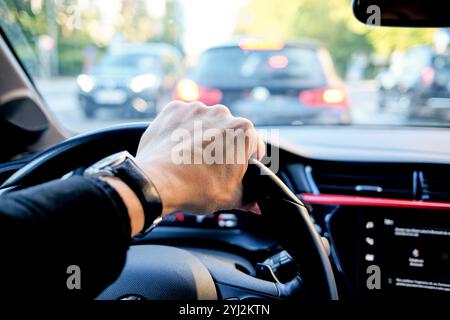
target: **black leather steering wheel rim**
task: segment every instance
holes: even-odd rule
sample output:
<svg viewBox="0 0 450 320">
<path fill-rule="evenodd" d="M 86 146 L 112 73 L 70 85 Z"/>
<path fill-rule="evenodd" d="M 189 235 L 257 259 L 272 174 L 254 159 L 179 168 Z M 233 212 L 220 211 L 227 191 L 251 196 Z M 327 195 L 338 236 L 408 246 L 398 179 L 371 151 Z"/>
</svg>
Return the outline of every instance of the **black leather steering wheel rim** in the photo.
<svg viewBox="0 0 450 320">
<path fill-rule="evenodd" d="M 257 201 L 264 215 L 269 218 L 274 228 L 275 237 L 291 254 L 298 263 L 301 273 L 312 299 L 329 300 L 337 300 L 338 296 L 332 268 L 320 237 L 316 230 L 307 210 L 301 202 L 283 183 L 280 179 L 266 167 L 257 161 L 252 159 L 249 164 L 249 168 L 244 179 L 245 197 Z M 11 188 L 30 186 L 60 177 L 76 168 L 87 166 L 107 155 L 123 150 L 127 150 L 131 153 L 135 153 L 139 142 L 139 138 L 147 127 L 149 123 L 138 123 L 111 127 L 76 136 L 50 148 L 38 154 L 26 165 L 15 173 L 1 186 L 0 190 Z M 278 214 L 281 208 L 282 215 Z"/>
<path fill-rule="evenodd" d="M 273 236 L 293 257 L 303 278 L 304 285 L 306 285 L 308 292 L 314 299 L 327 300 L 338 300 L 338 294 L 334 276 L 330 261 L 324 248 L 322 240 L 315 227 L 306 207 L 275 174 L 257 160 L 250 159 L 249 166 L 244 177 L 244 197 L 256 201 L 265 217 L 273 228 Z"/>
<path fill-rule="evenodd" d="M 75 136 L 59 144 L 53 146 L 33 156 L 29 163 L 16 172 L 5 181 L 0 187 L 2 189 L 12 187 L 30 186 L 39 183 L 60 177 L 78 167 L 87 166 L 108 154 L 111 154 L 121 150 L 128 150 L 130 153 L 135 154 L 140 140 L 135 137 L 140 137 L 148 126 L 148 122 L 119 125 L 93 131 L 88 133 Z M 80 154 L 89 154 L 80 158 Z"/>
</svg>

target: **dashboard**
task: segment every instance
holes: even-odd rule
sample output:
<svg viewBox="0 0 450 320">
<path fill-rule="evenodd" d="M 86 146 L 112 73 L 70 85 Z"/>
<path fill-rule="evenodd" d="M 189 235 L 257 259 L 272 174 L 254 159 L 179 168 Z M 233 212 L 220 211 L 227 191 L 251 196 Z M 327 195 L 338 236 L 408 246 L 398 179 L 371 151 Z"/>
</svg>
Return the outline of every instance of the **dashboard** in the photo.
<svg viewBox="0 0 450 320">
<path fill-rule="evenodd" d="M 328 238 L 331 244 L 333 262 L 344 292 L 353 297 L 400 297 L 421 295 L 450 297 L 450 146 L 446 141 L 450 138 L 448 130 L 425 128 L 348 128 L 334 129 L 333 135 L 325 129 L 312 128 L 304 131 L 304 135 L 294 135 L 290 132 L 284 132 L 287 161 L 284 168 L 284 177 L 302 200 L 310 206 L 310 212 L 322 229 L 322 234 Z M 331 136 L 337 140 L 325 140 Z"/>
<path fill-rule="evenodd" d="M 278 175 L 293 192 L 297 194 L 308 207 L 318 230 L 330 242 L 330 254 L 341 297 L 361 298 L 380 297 L 402 297 L 423 295 L 450 298 L 450 143 L 450 134 L 448 130 L 424 128 L 399 128 L 394 129 L 305 127 L 300 129 L 279 128 L 279 146 L 280 168 Z M 203 230 L 203 236 L 219 243 L 227 243 L 230 252 L 239 247 L 253 265 L 281 251 L 271 239 L 265 237 L 267 226 L 257 217 L 235 211 L 215 213 L 201 218 L 179 213 L 172 216 L 150 236 L 159 241 L 173 228 L 183 229 L 186 237 L 194 236 L 196 230 Z"/>
<path fill-rule="evenodd" d="M 325 240 L 341 298 L 354 298 L 420 296 L 450 297 L 450 143 L 450 130 L 441 128 L 375 127 L 327 127 L 302 126 L 272 128 L 264 131 L 270 156 L 278 160 L 278 176 L 306 205 L 317 229 Z M 224 263 L 235 272 L 272 282 L 290 280 L 297 271 L 288 252 L 270 237 L 271 227 L 263 217 L 235 210 L 212 213 L 203 217 L 194 216 L 184 212 L 178 212 L 165 218 L 161 224 L 145 237 L 134 240 L 137 248 L 142 244 L 160 244 L 183 248 L 208 262 Z M 0 176 L 7 176 L 28 162 L 24 161 L 0 165 Z M 72 164 L 64 162 L 64 166 L 46 171 L 44 165 L 36 171 L 44 177 L 46 172 L 65 174 Z M 254 293 L 249 285 L 248 297 L 254 297 Z M 266 296 L 273 296 L 272 286 Z M 237 293 L 227 291 L 230 298 Z M 95 153 L 96 149 L 89 149 L 89 153 Z"/>
</svg>

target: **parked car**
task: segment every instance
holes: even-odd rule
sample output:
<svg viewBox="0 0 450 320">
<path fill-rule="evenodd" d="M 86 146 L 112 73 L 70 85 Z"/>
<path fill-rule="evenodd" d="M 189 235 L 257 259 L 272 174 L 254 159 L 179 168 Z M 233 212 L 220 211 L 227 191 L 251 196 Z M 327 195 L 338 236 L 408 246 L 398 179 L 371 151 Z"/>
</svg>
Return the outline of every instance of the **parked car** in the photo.
<svg viewBox="0 0 450 320">
<path fill-rule="evenodd" d="M 174 94 L 174 98 L 186 101 L 200 100 L 206 104 L 225 104 L 236 114 L 250 118 L 256 125 L 265 125 L 301 123 L 341 124 L 349 122 L 349 104 L 346 91 L 335 71 L 328 51 L 313 41 L 297 41 L 283 42 L 252 40 L 238 41 L 208 49 L 201 56 L 197 65 L 187 77 L 178 82 Z"/>
<path fill-rule="evenodd" d="M 393 77 L 387 86 L 386 75 L 380 78 L 380 98 L 380 108 L 383 109 L 392 104 L 403 106 L 407 108 L 409 118 L 426 118 L 438 120 L 444 117 L 450 117 L 450 55 L 448 52 L 444 53 L 438 53 L 430 46 L 426 45 L 422 45 L 411 48 L 405 52 L 401 67 L 401 71 L 397 77 Z"/>
<path fill-rule="evenodd" d="M 110 51 L 93 67 L 92 73 L 78 75 L 77 81 L 79 88 L 79 103 L 86 117 L 91 118 L 95 116 L 98 109 L 103 108 L 120 108 L 124 117 L 147 116 L 156 114 L 159 102 L 164 103 L 170 98 L 171 91 L 179 76 L 182 69 L 182 59 L 178 50 L 169 44 L 152 44 L 126 45 Z"/>
</svg>

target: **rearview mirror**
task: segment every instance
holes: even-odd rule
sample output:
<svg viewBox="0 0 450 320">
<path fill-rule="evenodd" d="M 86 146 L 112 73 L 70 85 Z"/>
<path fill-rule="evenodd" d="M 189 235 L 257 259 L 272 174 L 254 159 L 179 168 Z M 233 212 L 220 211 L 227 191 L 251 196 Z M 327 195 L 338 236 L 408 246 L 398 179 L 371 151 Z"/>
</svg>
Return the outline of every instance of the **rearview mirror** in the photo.
<svg viewBox="0 0 450 320">
<path fill-rule="evenodd" d="M 450 16 L 448 13 L 446 1 L 430 0 L 353 0 L 353 11 L 356 18 L 363 23 L 372 26 L 387 26 L 410 27 L 450 27 Z"/>
</svg>

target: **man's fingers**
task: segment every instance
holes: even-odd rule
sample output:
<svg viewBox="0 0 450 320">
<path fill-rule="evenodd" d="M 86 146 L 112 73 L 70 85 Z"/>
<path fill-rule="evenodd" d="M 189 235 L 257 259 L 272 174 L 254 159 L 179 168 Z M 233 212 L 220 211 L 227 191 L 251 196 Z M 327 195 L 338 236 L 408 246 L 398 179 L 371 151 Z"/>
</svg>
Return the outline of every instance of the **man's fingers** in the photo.
<svg viewBox="0 0 450 320">
<path fill-rule="evenodd" d="M 257 203 L 255 202 L 250 202 L 252 203 L 244 204 L 238 208 L 239 210 L 251 212 L 256 214 L 261 215 L 261 211 Z"/>
<path fill-rule="evenodd" d="M 266 150 L 265 144 L 264 142 L 257 132 L 255 128 L 252 128 L 249 136 L 251 140 L 249 154 L 249 158 L 253 157 L 254 158 L 261 161 L 265 154 Z"/>
<path fill-rule="evenodd" d="M 265 155 L 266 151 L 266 147 L 265 143 L 259 135 L 257 133 L 257 143 L 256 152 L 254 155 L 257 160 L 261 161 Z"/>
</svg>

